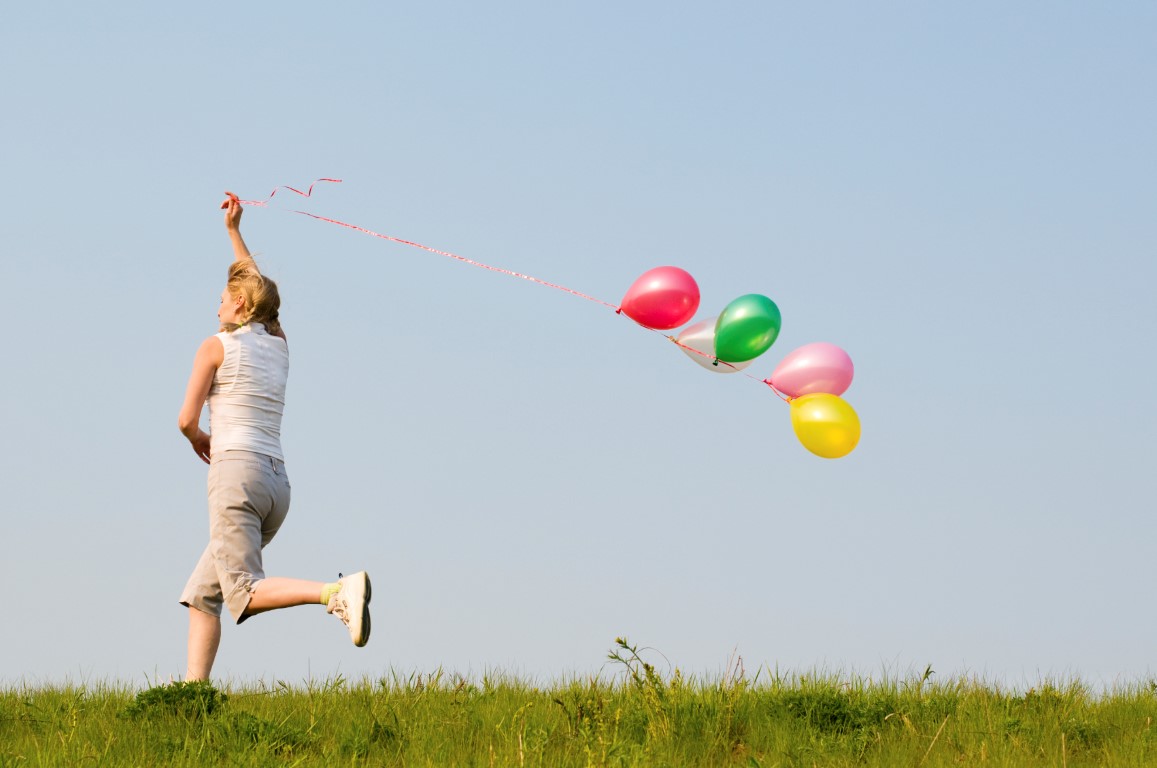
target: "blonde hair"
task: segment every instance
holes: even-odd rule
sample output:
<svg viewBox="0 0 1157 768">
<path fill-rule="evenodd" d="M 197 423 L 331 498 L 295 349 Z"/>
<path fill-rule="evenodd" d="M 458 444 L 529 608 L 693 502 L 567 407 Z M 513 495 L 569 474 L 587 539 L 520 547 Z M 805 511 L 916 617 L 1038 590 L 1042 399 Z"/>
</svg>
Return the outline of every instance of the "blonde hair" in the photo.
<svg viewBox="0 0 1157 768">
<path fill-rule="evenodd" d="M 269 334 L 277 335 L 281 333 L 279 318 L 280 298 L 277 286 L 273 280 L 262 275 L 253 259 L 238 259 L 229 266 L 226 288 L 229 294 L 234 297 L 241 296 L 244 300 L 244 310 L 241 323 L 223 323 L 220 330 L 231 333 L 247 323 L 262 323 Z"/>
</svg>

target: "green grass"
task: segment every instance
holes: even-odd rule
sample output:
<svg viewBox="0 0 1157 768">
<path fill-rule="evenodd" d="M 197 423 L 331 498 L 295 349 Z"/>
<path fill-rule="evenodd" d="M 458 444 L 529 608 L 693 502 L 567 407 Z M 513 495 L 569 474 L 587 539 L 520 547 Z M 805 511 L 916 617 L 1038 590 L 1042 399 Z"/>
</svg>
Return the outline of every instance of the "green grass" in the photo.
<svg viewBox="0 0 1157 768">
<path fill-rule="evenodd" d="M 220 690 L 207 683 L 173 684 L 139 691 L 117 686 L 21 687 L 0 691 L 0 768 L 34 766 L 744 766 L 1156 766 L 1157 683 L 1149 682 L 1094 694 L 1078 682 L 1044 683 L 1020 693 L 968 679 L 935 682 L 931 669 L 913 679 L 872 681 L 829 674 L 779 675 L 764 669 L 749 679 L 738 660 L 719 680 L 695 680 L 675 671 L 662 676 L 623 639 L 610 656 L 615 662 L 605 676 L 537 685 L 496 675 L 472 680 L 439 672 L 350 682 L 341 678 L 295 687 L 281 683 Z"/>
</svg>

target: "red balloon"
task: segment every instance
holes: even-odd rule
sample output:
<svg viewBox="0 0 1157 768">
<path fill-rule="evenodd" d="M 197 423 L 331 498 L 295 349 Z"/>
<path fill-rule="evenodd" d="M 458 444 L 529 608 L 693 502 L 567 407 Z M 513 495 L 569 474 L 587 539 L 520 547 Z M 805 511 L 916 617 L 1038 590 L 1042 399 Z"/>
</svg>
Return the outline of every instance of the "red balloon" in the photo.
<svg viewBox="0 0 1157 768">
<path fill-rule="evenodd" d="M 658 330 L 669 330 L 685 324 L 693 317 L 699 306 L 700 296 L 698 285 L 690 274 L 678 267 L 664 266 L 649 270 L 635 281 L 624 296 L 619 310 L 643 326 Z"/>
</svg>

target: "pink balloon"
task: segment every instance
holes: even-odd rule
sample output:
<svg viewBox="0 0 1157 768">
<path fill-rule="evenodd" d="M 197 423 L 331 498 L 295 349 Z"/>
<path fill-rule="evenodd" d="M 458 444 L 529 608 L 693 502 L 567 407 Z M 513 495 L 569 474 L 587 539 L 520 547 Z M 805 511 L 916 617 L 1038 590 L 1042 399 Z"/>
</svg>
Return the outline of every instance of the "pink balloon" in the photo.
<svg viewBox="0 0 1157 768">
<path fill-rule="evenodd" d="M 845 392 L 852 382 L 854 370 L 853 363 L 846 352 L 834 344 L 819 342 L 805 345 L 794 350 L 781 361 L 767 381 L 777 390 L 791 397 L 800 397 L 807 394 L 825 393 L 839 396 Z"/>
<path fill-rule="evenodd" d="M 641 325 L 652 329 L 669 330 L 685 324 L 693 317 L 699 306 L 700 296 L 698 285 L 691 275 L 678 267 L 662 266 L 647 271 L 632 284 L 623 299 L 619 309 Z"/>
</svg>

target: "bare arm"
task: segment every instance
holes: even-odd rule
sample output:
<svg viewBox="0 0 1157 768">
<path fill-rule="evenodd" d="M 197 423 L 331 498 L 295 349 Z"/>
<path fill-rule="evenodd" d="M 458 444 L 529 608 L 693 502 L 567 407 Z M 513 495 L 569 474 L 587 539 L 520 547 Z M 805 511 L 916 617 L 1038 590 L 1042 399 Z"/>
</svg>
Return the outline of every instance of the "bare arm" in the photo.
<svg viewBox="0 0 1157 768">
<path fill-rule="evenodd" d="M 225 221 L 227 232 L 233 247 L 235 260 L 241 260 L 252 259 L 251 255 L 240 232 L 240 222 L 242 214 L 242 206 L 237 196 L 233 193 L 226 191 L 227 199 L 222 203 L 221 208 L 226 210 Z"/>
<path fill-rule="evenodd" d="M 194 360 L 193 369 L 188 382 L 185 398 L 179 415 L 178 424 L 180 430 L 190 442 L 194 451 L 205 463 L 209 463 L 210 455 L 210 435 L 199 428 L 199 424 L 201 411 L 208 396 L 216 370 L 220 367 L 224 358 L 224 348 L 220 340 L 213 335 L 203 342 L 197 352 Z"/>
</svg>

